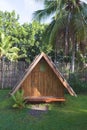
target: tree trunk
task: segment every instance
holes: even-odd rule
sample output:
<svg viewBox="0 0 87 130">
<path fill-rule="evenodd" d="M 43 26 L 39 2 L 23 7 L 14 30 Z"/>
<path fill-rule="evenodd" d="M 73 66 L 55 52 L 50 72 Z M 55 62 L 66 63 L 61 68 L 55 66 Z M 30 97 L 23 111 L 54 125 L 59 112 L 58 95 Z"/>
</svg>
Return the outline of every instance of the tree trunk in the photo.
<svg viewBox="0 0 87 130">
<path fill-rule="evenodd" d="M 65 56 L 69 55 L 68 54 L 68 50 L 69 52 L 68 47 L 69 43 L 68 36 L 68 28 L 66 26 L 66 30 L 65 39 Z"/>
<path fill-rule="evenodd" d="M 74 73 L 75 71 L 75 44 L 74 35 L 72 38 L 72 51 L 71 64 L 71 72 Z"/>
<path fill-rule="evenodd" d="M 69 52 L 69 27 L 71 16 L 71 12 L 69 12 L 67 20 L 67 24 L 66 28 L 65 32 L 66 30 L 65 35 L 65 56 L 67 56 Z"/>
</svg>

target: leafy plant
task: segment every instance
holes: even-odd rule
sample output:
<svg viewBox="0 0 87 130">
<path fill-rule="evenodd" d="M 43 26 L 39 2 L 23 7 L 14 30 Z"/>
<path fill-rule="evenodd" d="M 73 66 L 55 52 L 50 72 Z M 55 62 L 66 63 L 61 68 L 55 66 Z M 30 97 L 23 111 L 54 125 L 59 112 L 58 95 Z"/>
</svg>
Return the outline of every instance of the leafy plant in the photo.
<svg viewBox="0 0 87 130">
<path fill-rule="evenodd" d="M 72 87 L 76 92 L 77 93 L 83 93 L 87 92 L 87 83 L 84 78 L 84 74 L 83 76 L 82 73 L 73 73 L 71 74 L 70 75 L 69 82 Z M 81 75 L 82 75 L 82 76 L 81 77 Z"/>
<path fill-rule="evenodd" d="M 17 91 L 15 95 L 12 95 L 12 99 L 14 100 L 15 104 L 14 103 L 13 108 L 24 108 L 25 106 L 24 97 L 23 99 L 24 91 L 22 89 L 21 91 Z"/>
</svg>

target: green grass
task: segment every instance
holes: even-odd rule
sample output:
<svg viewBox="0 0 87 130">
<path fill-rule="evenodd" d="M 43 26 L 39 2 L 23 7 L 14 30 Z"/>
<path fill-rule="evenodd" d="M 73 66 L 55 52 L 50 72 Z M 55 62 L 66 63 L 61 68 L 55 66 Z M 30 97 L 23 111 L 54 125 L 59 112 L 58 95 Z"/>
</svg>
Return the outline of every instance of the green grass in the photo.
<svg viewBox="0 0 87 130">
<path fill-rule="evenodd" d="M 29 110 L 31 110 L 27 108 L 25 109 L 13 109 L 12 107 L 13 103 L 11 98 L 8 97 L 9 90 L 0 90 L 0 130 L 87 130 L 87 96 L 85 95 L 78 95 L 78 97 L 72 97 L 68 95 L 66 95 L 66 102 L 62 104 L 52 104 L 48 106 L 50 106 L 50 110 L 46 113 L 36 117 L 37 116 L 32 116 L 29 114 Z"/>
</svg>

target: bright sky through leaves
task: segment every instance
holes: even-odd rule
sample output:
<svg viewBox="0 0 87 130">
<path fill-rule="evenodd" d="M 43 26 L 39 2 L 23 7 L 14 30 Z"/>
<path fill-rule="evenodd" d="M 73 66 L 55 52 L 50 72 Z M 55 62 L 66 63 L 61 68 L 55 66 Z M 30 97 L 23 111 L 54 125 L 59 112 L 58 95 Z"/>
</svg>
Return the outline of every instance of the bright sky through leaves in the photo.
<svg viewBox="0 0 87 130">
<path fill-rule="evenodd" d="M 35 11 L 43 8 L 43 6 L 42 2 L 35 2 L 35 0 L 1 0 L 0 3 L 0 10 L 3 11 L 10 11 L 15 10 L 17 14 L 21 15 L 20 16 L 20 18 L 19 22 L 22 23 L 27 22 L 31 22 L 32 18 L 32 13 Z M 87 3 L 87 0 L 80 0 L 83 1 L 86 3 Z"/>
</svg>

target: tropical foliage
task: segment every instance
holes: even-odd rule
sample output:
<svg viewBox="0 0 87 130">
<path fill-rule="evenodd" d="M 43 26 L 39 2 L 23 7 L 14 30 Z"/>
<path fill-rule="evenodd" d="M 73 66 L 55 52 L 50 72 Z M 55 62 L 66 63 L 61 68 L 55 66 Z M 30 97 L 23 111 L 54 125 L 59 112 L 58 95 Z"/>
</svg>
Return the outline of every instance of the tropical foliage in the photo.
<svg viewBox="0 0 87 130">
<path fill-rule="evenodd" d="M 41 24 L 35 21 L 33 21 L 33 22 L 29 24 L 25 23 L 21 26 L 24 28 L 25 34 L 22 35 L 20 39 L 19 37 L 20 41 L 20 43 L 18 45 L 21 51 L 20 53 L 25 53 L 26 55 L 26 61 L 31 62 L 35 56 L 39 54 L 39 53 L 43 51 L 47 53 L 49 53 L 51 51 L 51 47 L 44 42 L 43 41 L 42 37 L 43 37 L 45 30 L 45 29 L 47 25 Z"/>
<path fill-rule="evenodd" d="M 34 18 L 40 21 L 40 20 L 44 18 L 48 18 L 48 16 L 53 15 L 52 20 L 49 25 L 47 29 L 47 34 L 46 32 L 47 39 L 49 42 L 49 43 L 54 45 L 56 53 L 60 53 L 59 52 L 62 48 L 62 52 L 63 50 L 65 56 L 67 56 L 71 55 L 71 69 L 73 73 L 74 71 L 74 67 L 75 63 L 76 53 L 80 52 L 81 55 L 83 55 L 83 53 L 80 47 L 80 46 L 82 42 L 84 47 L 85 43 L 85 40 L 87 40 L 86 38 L 87 32 L 87 4 L 84 3 L 79 0 L 65 0 L 67 1 L 59 0 L 53 0 L 55 1 L 49 0 L 43 0 L 44 4 L 44 8 L 43 10 L 39 10 L 34 13 Z M 86 48 L 83 49 L 86 51 Z"/>
<path fill-rule="evenodd" d="M 13 46 L 12 42 L 11 41 L 11 37 L 9 36 L 5 36 L 4 33 L 1 33 L 0 41 L 1 39 L 0 44 L 0 60 L 2 57 L 2 59 L 6 57 L 11 60 L 12 60 L 12 61 L 17 59 L 18 57 L 18 53 L 19 49 L 17 47 Z"/>
<path fill-rule="evenodd" d="M 1 33 L 0 42 L 0 58 L 4 57 L 4 58 L 6 57 L 11 60 L 17 60 L 15 59 L 24 60 L 28 62 L 31 62 L 35 56 L 41 52 L 42 51 L 44 51 L 48 53 L 51 51 L 51 47 L 44 43 L 42 37 L 45 31 L 45 29 L 47 25 L 41 24 L 35 21 L 31 23 L 25 23 L 22 25 L 20 25 L 19 21 L 18 23 L 19 17 L 20 16 L 16 15 L 15 11 L 9 12 L 5 11 L 5 12 L 0 11 L 0 35 Z"/>
<path fill-rule="evenodd" d="M 75 62 L 79 64 L 82 67 L 86 65 L 87 59 L 87 44 L 86 46 L 87 39 L 86 34 L 87 36 L 87 4 L 84 3 L 79 0 L 65 0 L 67 1 L 59 0 L 53 0 L 55 1 L 49 0 L 43 0 L 44 4 L 44 9 L 36 11 L 34 15 L 35 20 L 39 20 L 48 18 L 48 16 L 52 16 L 52 18 L 50 24 L 43 24 L 34 20 L 32 23 L 24 23 L 22 26 L 18 21 L 20 16 L 16 15 L 15 11 L 9 12 L 5 11 L 5 12 L 0 11 L 0 58 L 4 56 L 4 59 L 17 60 L 15 59 L 27 61 L 29 63 L 33 60 L 36 55 L 43 51 L 52 57 L 52 59 L 56 62 L 64 61 L 67 64 L 69 62 L 71 63 L 71 67 L 70 70 L 74 71 Z M 40 2 L 42 1 L 38 0 L 36 0 Z M 2 38 L 3 36 L 4 34 L 4 38 Z M 54 54 L 55 51 L 55 56 Z"/>
<path fill-rule="evenodd" d="M 15 95 L 12 95 L 12 98 L 14 102 L 14 105 L 11 107 L 16 108 L 24 108 L 25 106 L 24 97 L 23 99 L 24 93 L 24 91 L 22 89 L 21 91 L 17 91 Z"/>
</svg>

